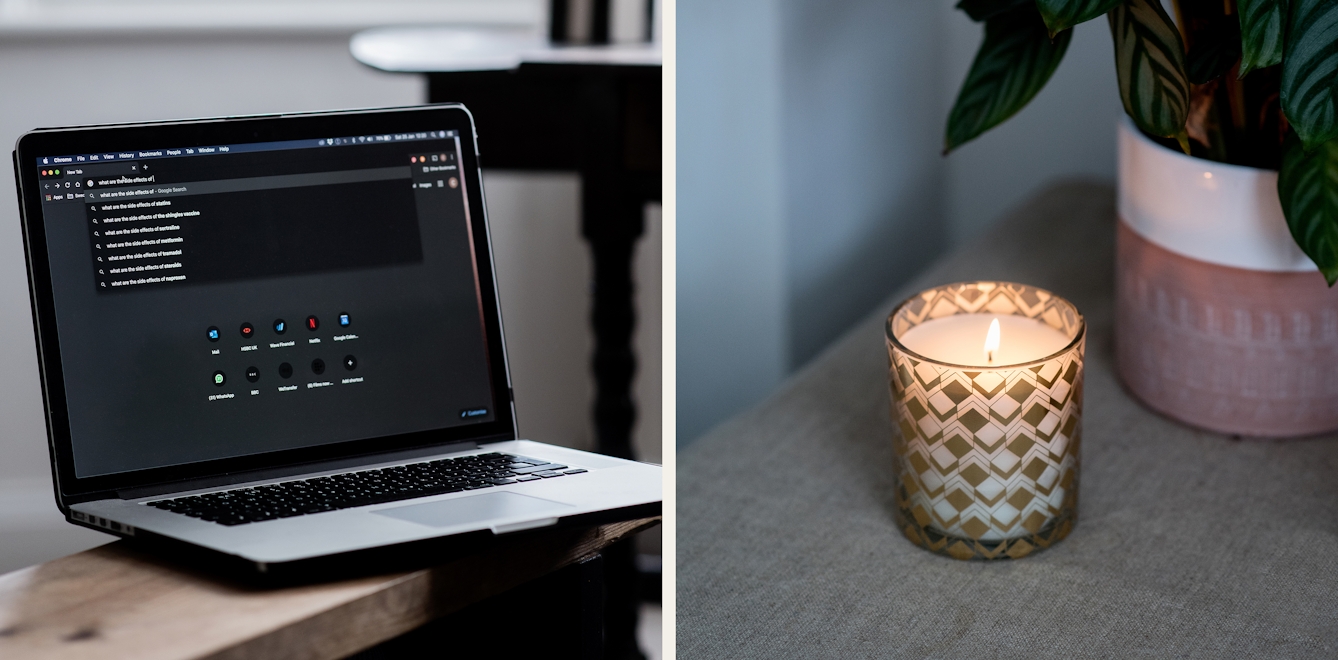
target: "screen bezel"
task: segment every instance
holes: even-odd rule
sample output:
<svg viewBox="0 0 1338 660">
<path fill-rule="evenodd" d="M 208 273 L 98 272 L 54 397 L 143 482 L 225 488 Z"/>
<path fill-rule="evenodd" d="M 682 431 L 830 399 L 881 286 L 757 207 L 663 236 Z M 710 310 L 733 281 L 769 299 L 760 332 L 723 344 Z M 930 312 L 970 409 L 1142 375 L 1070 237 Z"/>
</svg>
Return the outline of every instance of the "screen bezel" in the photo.
<svg viewBox="0 0 1338 660">
<path fill-rule="evenodd" d="M 470 441 L 483 443 L 517 438 L 510 384 L 472 116 L 460 103 L 397 108 L 249 116 L 179 121 L 37 129 L 22 136 L 15 145 L 14 164 L 19 191 L 20 211 L 49 444 L 60 505 L 111 495 L 116 491 L 357 457 Z M 462 177 L 476 188 L 467 194 L 482 303 L 495 414 L 494 421 L 222 459 L 88 477 L 76 477 L 47 250 L 45 225 L 36 159 L 43 156 L 322 138 L 328 136 L 398 133 L 445 129 L 459 131 L 462 156 Z"/>
</svg>

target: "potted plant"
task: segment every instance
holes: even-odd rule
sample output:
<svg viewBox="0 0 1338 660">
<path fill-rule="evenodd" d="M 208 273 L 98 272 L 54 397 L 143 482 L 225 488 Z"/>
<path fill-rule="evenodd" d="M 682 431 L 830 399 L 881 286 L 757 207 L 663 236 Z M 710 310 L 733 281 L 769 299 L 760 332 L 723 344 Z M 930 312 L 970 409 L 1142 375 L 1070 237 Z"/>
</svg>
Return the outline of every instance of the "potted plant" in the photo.
<svg viewBox="0 0 1338 660">
<path fill-rule="evenodd" d="M 1117 243 L 1116 365 L 1127 388 L 1150 407 L 1192 425 L 1233 434 L 1284 437 L 1338 430 L 1338 290 L 1330 289 L 1338 279 L 1338 3 L 1334 0 L 1174 0 L 1175 21 L 1156 0 L 963 0 L 956 6 L 984 26 L 984 39 L 948 118 L 945 154 L 1012 116 L 1039 92 L 1061 61 L 1076 25 L 1106 15 L 1113 36 L 1118 86 L 1127 118 L 1119 127 L 1119 223 Z"/>
</svg>

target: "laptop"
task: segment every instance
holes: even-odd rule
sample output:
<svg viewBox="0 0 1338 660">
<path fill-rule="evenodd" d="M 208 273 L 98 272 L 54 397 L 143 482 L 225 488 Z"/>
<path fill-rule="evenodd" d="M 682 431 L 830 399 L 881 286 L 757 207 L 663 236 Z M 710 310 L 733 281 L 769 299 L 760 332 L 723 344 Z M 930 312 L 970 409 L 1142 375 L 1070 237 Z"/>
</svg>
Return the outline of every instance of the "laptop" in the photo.
<svg viewBox="0 0 1338 660">
<path fill-rule="evenodd" d="M 660 467 L 518 438 L 473 119 L 461 104 L 42 129 L 21 136 L 14 155 L 56 501 L 69 522 L 255 575 L 289 575 L 410 555 L 441 557 L 443 547 L 476 547 L 512 534 L 659 515 L 661 499 Z"/>
</svg>

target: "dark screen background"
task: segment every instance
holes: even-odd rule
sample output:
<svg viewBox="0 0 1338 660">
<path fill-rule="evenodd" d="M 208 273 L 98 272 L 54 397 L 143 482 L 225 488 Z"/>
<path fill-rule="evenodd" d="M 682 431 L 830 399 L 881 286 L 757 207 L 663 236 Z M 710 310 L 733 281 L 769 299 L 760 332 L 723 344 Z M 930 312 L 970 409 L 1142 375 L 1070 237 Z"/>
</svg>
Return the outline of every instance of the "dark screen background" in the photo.
<svg viewBox="0 0 1338 660">
<path fill-rule="evenodd" d="M 82 477 L 492 421 L 491 385 L 463 190 L 440 183 L 460 174 L 409 167 L 401 178 L 369 182 L 176 197 L 203 211 L 199 217 L 175 220 L 182 228 L 186 281 L 129 287 L 109 293 L 99 292 L 89 207 L 79 200 L 43 203 L 76 474 Z M 404 166 L 414 154 L 439 154 L 459 163 L 458 144 L 452 139 L 378 145 L 154 159 L 150 168 L 158 184 Z M 280 317 L 288 323 L 285 334 L 276 334 L 271 323 Z M 239 332 L 243 321 L 255 327 L 250 340 Z M 304 327 L 309 315 L 319 318 L 319 330 Z M 282 362 L 293 367 L 289 379 L 279 376 Z M 219 341 L 208 341 L 209 327 L 219 327 Z M 244 375 L 251 366 L 260 374 L 253 384 Z M 337 316 L 347 313 L 352 323 L 341 328 Z M 215 386 L 213 374 L 224 372 L 225 385 Z M 323 360 L 324 373 L 314 373 L 312 362 Z M 354 356 L 355 369 L 345 369 L 345 356 Z M 464 410 L 488 412 L 463 419 Z"/>
</svg>

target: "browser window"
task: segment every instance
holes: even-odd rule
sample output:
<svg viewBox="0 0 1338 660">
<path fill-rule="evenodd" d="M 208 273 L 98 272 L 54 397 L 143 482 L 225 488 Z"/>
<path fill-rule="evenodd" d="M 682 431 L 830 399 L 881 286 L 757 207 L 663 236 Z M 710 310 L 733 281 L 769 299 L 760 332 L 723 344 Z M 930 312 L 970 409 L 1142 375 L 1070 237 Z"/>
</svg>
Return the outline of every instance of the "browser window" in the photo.
<svg viewBox="0 0 1338 660">
<path fill-rule="evenodd" d="M 85 477 L 492 421 L 495 411 L 467 195 L 473 194 L 459 170 L 461 142 L 454 130 L 225 145 L 199 145 L 37 158 L 76 474 Z"/>
</svg>

